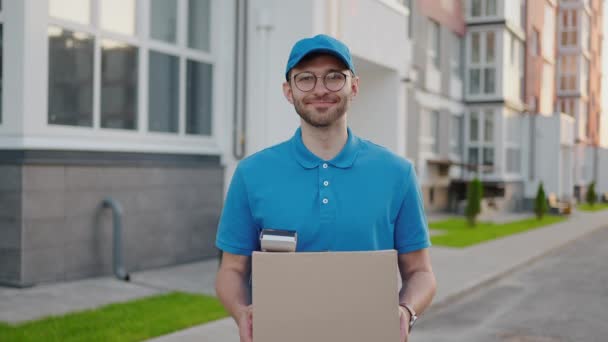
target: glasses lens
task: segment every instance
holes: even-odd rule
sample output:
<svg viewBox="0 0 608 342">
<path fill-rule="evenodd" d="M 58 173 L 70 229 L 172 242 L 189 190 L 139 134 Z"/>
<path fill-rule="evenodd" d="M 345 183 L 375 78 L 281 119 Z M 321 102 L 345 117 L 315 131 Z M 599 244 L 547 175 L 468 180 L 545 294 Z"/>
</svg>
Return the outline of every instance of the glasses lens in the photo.
<svg viewBox="0 0 608 342">
<path fill-rule="evenodd" d="M 305 72 L 299 74 L 295 76 L 295 83 L 298 89 L 305 92 L 312 90 L 315 86 L 316 81 L 316 77 L 313 73 Z"/>
<path fill-rule="evenodd" d="M 342 89 L 345 84 L 346 78 L 347 77 L 343 74 L 338 72 L 329 72 L 324 78 L 324 83 L 327 89 L 331 91 L 338 91 Z"/>
</svg>

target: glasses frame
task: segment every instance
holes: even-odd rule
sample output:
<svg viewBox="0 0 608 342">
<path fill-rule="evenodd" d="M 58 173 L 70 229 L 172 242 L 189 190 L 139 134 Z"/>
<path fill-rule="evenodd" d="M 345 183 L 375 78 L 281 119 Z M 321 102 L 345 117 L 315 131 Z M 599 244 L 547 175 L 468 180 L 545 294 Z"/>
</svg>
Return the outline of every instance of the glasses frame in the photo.
<svg viewBox="0 0 608 342">
<path fill-rule="evenodd" d="M 323 85 L 328 91 L 333 92 L 338 92 L 342 90 L 346 84 L 348 77 L 352 77 L 353 75 L 342 72 L 342 71 L 333 70 L 328 72 L 321 76 L 317 76 L 317 75 L 310 71 L 303 71 L 293 75 L 292 79 L 294 84 L 297 89 L 303 92 L 309 92 L 313 91 L 316 87 L 319 78 L 323 78 Z M 331 89 L 327 87 L 326 77 L 333 73 L 337 73 L 341 74 L 345 77 L 343 85 L 339 89 L 335 90 L 331 90 Z M 308 90 L 304 90 L 300 88 L 297 84 L 296 79 L 297 75 L 306 74 L 310 74 L 315 77 L 314 84 L 312 88 Z"/>
</svg>

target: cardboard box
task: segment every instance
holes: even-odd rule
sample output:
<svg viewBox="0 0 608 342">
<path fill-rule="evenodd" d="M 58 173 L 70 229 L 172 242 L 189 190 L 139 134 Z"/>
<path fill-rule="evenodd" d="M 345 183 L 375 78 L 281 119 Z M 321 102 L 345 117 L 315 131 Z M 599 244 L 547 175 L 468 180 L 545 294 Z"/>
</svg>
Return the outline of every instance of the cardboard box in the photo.
<svg viewBox="0 0 608 342">
<path fill-rule="evenodd" d="M 398 301 L 398 276 L 397 253 L 393 251 L 300 253 L 276 253 L 254 252 L 252 275 L 253 327 L 254 342 L 398 342 L 400 337 Z"/>
</svg>

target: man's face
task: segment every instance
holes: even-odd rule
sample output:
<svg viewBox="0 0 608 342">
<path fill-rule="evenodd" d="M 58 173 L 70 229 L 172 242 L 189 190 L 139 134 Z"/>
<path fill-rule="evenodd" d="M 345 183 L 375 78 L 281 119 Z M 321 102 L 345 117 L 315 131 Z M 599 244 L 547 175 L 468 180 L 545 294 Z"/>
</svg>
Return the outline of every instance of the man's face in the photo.
<svg viewBox="0 0 608 342">
<path fill-rule="evenodd" d="M 320 55 L 309 60 L 303 62 L 299 64 L 291 70 L 289 81 L 285 82 L 283 86 L 284 93 L 289 102 L 293 104 L 298 115 L 307 123 L 315 127 L 330 127 L 345 115 L 350 105 L 351 100 L 358 93 L 358 78 L 352 75 L 340 60 L 333 56 L 329 55 Z M 323 77 L 328 73 L 337 71 L 348 75 L 343 88 L 337 91 L 331 91 L 326 88 L 324 84 Z M 310 72 L 318 77 L 316 84 L 312 90 L 305 92 L 299 89 L 295 83 L 294 76 L 304 72 Z"/>
</svg>

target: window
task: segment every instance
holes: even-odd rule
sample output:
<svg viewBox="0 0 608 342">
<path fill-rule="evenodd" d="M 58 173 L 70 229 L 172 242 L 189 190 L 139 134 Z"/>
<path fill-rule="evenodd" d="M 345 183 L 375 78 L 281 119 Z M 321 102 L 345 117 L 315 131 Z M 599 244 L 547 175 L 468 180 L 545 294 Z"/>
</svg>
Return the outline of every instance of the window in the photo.
<svg viewBox="0 0 608 342">
<path fill-rule="evenodd" d="M 577 65 L 576 67 L 577 59 L 577 55 L 561 55 L 559 61 L 559 89 L 563 91 L 572 91 L 576 90 L 577 71 Z"/>
<path fill-rule="evenodd" d="M 484 71 L 484 81 L 485 79 L 484 86 L 484 93 L 489 94 L 491 94 L 495 92 L 495 72 L 496 72 L 495 68 L 485 68 Z"/>
<path fill-rule="evenodd" d="M 136 29 L 136 0 L 100 0 L 100 8 L 101 28 L 113 32 L 131 36 L 135 35 Z"/>
<path fill-rule="evenodd" d="M 561 12 L 562 25 L 560 27 L 560 45 L 565 47 L 570 46 L 575 46 L 577 43 L 577 26 L 578 28 L 577 21 L 578 9 L 566 9 Z"/>
<path fill-rule="evenodd" d="M 77 1 L 69 0 L 49 0 L 49 15 L 55 18 L 67 20 L 86 25 L 91 23 L 91 0 L 81 0 Z"/>
<path fill-rule="evenodd" d="M 187 89 L 186 93 L 187 102 L 186 106 L 187 126 L 187 134 L 199 134 L 210 135 L 211 131 L 211 109 L 212 101 L 210 92 L 212 81 L 212 65 L 193 61 L 188 61 L 187 66 Z"/>
<path fill-rule="evenodd" d="M 471 16 L 473 17 L 477 17 L 481 16 L 482 10 L 482 0 L 471 0 Z"/>
<path fill-rule="evenodd" d="M 479 131 L 479 114 L 477 111 L 473 111 L 470 115 L 469 141 L 473 142 L 477 142 L 478 141 Z"/>
<path fill-rule="evenodd" d="M 431 61 L 435 67 L 440 68 L 440 27 L 438 23 L 432 20 L 429 20 L 428 56 Z"/>
<path fill-rule="evenodd" d="M 478 32 L 473 32 L 471 36 L 472 45 L 471 60 L 472 63 L 479 63 L 480 61 L 480 55 L 481 51 L 480 42 L 480 33 Z"/>
<path fill-rule="evenodd" d="M 470 48 L 468 78 L 468 93 L 472 95 L 485 94 L 494 94 L 496 91 L 496 35 L 494 31 L 489 31 L 485 32 L 472 32 L 470 36 Z"/>
<path fill-rule="evenodd" d="M 208 52 L 210 51 L 210 0 L 188 0 L 188 47 Z"/>
<path fill-rule="evenodd" d="M 494 110 L 489 108 L 481 110 L 472 110 L 469 115 L 469 130 L 468 155 L 467 159 L 469 164 L 473 165 L 477 165 L 481 164 L 490 167 L 494 166 L 495 161 L 494 150 Z M 490 168 L 484 168 L 485 172 L 492 172 Z M 481 121 L 484 125 L 479 125 Z M 479 139 L 479 137 L 483 137 L 483 139 Z"/>
<path fill-rule="evenodd" d="M 451 52 L 450 67 L 454 76 L 458 79 L 462 79 L 462 39 L 456 34 L 452 33 L 453 48 Z"/>
<path fill-rule="evenodd" d="M 170 43 L 177 43 L 177 0 L 151 0 L 150 5 L 150 32 L 151 38 Z"/>
<path fill-rule="evenodd" d="M 135 131 L 159 132 L 182 136 L 186 135 L 213 136 L 213 114 L 214 52 L 211 33 L 212 5 L 211 0 L 149 0 L 149 12 L 141 9 L 139 0 L 49 0 L 49 75 L 48 124 L 90 127 L 97 129 L 117 129 Z M 148 35 L 138 32 L 139 22 L 143 15 L 150 15 L 141 22 L 148 23 Z M 98 89 L 99 100 L 93 103 L 93 88 Z M 99 75 L 93 72 L 93 65 L 100 65 Z M 144 78 L 148 84 L 139 84 Z"/>
<path fill-rule="evenodd" d="M 150 131 L 161 132 L 168 132 L 177 133 L 179 129 L 179 61 L 178 57 L 154 51 L 150 51 L 149 56 L 149 96 L 148 94 L 149 103 L 148 107 L 149 113 L 149 117 L 148 122 Z"/>
<path fill-rule="evenodd" d="M 464 127 L 463 115 L 452 115 L 451 125 L 450 144 L 450 151 L 452 155 L 456 156 L 457 159 L 461 159 L 463 153 L 462 149 L 463 145 L 463 141 L 464 133 L 463 135 Z"/>
<path fill-rule="evenodd" d="M 495 36 L 494 32 L 487 32 L 486 35 L 486 63 L 490 63 L 494 62 L 495 58 Z"/>
<path fill-rule="evenodd" d="M 137 129 L 137 102 L 138 90 L 137 83 L 138 77 L 137 73 L 138 67 L 138 48 L 129 45 L 110 40 L 103 40 L 101 44 L 102 71 L 101 76 L 102 81 L 101 94 L 101 128 Z"/>
<path fill-rule="evenodd" d="M 486 0 L 485 5 L 486 3 L 486 10 L 485 12 L 486 16 L 496 16 L 496 0 Z"/>
<path fill-rule="evenodd" d="M 421 110 L 421 127 L 420 142 L 422 151 L 435 154 L 439 152 L 439 112 L 435 111 Z"/>
<path fill-rule="evenodd" d="M 93 63 L 94 41 L 93 36 L 52 26 L 48 28 L 49 50 L 48 101 L 48 123 L 53 124 L 91 127 L 93 123 Z"/>
<path fill-rule="evenodd" d="M 539 34 L 538 30 L 534 29 L 531 35 L 530 44 L 530 54 L 533 56 L 538 56 L 539 54 L 539 38 L 540 34 Z"/>
<path fill-rule="evenodd" d="M 470 17 L 481 17 L 482 15 L 487 16 L 497 16 L 497 0 L 471 0 Z"/>
<path fill-rule="evenodd" d="M 435 153 L 439 153 L 439 112 L 437 111 L 433 111 L 431 112 L 430 121 L 431 125 L 430 126 L 431 130 L 430 135 L 434 140 L 432 147 L 432 151 Z"/>
</svg>

